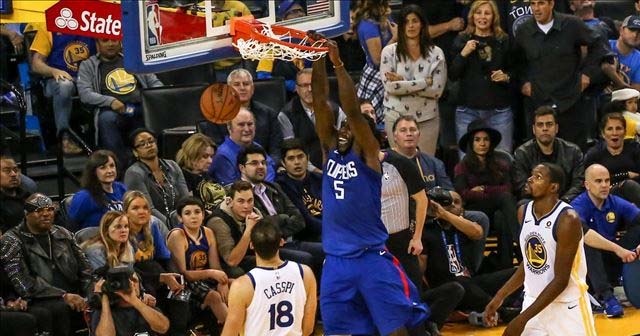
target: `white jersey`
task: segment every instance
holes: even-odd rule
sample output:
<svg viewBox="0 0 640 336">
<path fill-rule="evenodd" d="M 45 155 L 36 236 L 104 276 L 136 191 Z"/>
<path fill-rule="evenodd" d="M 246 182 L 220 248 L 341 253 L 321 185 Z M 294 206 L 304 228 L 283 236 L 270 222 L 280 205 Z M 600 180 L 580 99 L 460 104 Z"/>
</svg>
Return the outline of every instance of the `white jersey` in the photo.
<svg viewBox="0 0 640 336">
<path fill-rule="evenodd" d="M 271 336 L 290 335 L 302 335 L 302 323 L 306 298 L 306 291 L 303 280 L 303 270 L 300 264 L 285 260 L 282 265 L 275 269 L 256 267 L 247 273 L 254 287 L 253 297 L 247 309 L 244 335 L 267 335 Z"/>
<path fill-rule="evenodd" d="M 526 204 L 520 237 L 520 245 L 523 257 L 525 277 L 524 282 L 525 294 L 536 299 L 554 277 L 554 267 L 556 255 L 557 242 L 555 237 L 556 225 L 560 216 L 565 209 L 571 209 L 570 205 L 562 201 L 558 201 L 552 210 L 541 218 L 536 219 L 533 209 L 533 200 Z M 553 302 L 569 302 L 581 298 L 587 290 L 586 279 L 587 269 L 583 243 L 583 239 L 581 239 L 574 259 L 569 282 L 566 288 Z"/>
</svg>

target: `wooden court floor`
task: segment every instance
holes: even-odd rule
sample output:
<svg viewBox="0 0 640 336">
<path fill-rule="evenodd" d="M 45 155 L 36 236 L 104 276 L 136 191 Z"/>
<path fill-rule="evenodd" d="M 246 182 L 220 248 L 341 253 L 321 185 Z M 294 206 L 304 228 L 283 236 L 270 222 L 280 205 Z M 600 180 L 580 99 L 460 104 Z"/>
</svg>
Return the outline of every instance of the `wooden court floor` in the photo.
<svg viewBox="0 0 640 336">
<path fill-rule="evenodd" d="M 629 336 L 640 335 L 640 310 L 635 308 L 626 308 L 624 317 L 615 319 L 610 319 L 602 314 L 595 314 L 595 324 L 597 332 L 599 336 Z M 466 336 L 501 336 L 506 325 L 501 325 L 495 328 L 485 329 L 475 327 L 465 323 L 447 323 L 441 331 L 443 336 L 451 336 L 455 335 Z M 316 330 L 315 336 L 319 336 L 323 335 L 321 325 Z"/>
</svg>

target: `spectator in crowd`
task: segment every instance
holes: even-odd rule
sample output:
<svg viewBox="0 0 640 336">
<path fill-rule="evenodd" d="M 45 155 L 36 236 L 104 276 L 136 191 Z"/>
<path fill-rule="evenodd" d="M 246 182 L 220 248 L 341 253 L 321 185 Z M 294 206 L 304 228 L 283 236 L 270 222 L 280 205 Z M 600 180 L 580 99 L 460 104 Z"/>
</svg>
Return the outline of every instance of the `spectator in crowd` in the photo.
<svg viewBox="0 0 640 336">
<path fill-rule="evenodd" d="M 144 301 L 144 297 L 139 280 L 133 272 L 132 276 L 128 279 L 129 285 L 127 290 L 116 290 L 111 294 L 120 299 L 113 305 L 109 293 L 103 290 L 105 280 L 101 279 L 95 285 L 94 290 L 94 294 L 100 296 L 100 307 L 93 312 L 92 317 L 91 324 L 96 336 L 109 335 L 126 336 L 124 335 L 146 334 L 153 332 L 160 334 L 166 333 L 169 328 L 170 323 L 169 319 L 152 305 Z"/>
<path fill-rule="evenodd" d="M 579 147 L 574 144 L 557 137 L 558 130 L 557 115 L 553 108 L 549 106 L 540 106 L 534 113 L 533 133 L 534 139 L 529 140 L 516 149 L 514 153 L 514 180 L 516 195 L 521 198 L 529 197 L 525 189 L 526 182 L 533 168 L 544 161 L 554 163 L 562 168 L 566 176 L 565 183 L 560 193 L 560 199 L 568 203 L 575 198 L 583 189 L 584 174 L 583 155 Z"/>
<path fill-rule="evenodd" d="M 516 216 L 516 202 L 512 190 L 512 164 L 503 152 L 497 152 L 495 148 L 501 139 L 500 133 L 494 129 L 486 126 L 480 119 L 469 124 L 467 133 L 460 138 L 459 146 L 466 154 L 460 163 L 455 166 L 455 172 L 454 183 L 456 191 L 461 195 L 468 209 L 481 211 L 491 218 L 491 228 L 498 234 L 498 246 L 499 268 L 505 268 L 512 267 L 514 253 L 513 242 L 519 235 L 518 222 Z"/>
<path fill-rule="evenodd" d="M 632 88 L 624 88 L 612 92 L 611 97 L 611 102 L 603 107 L 604 113 L 621 113 L 625 119 L 626 123 L 626 127 L 625 140 L 632 139 L 636 139 L 640 142 L 640 114 L 638 110 L 638 100 L 640 97 L 640 92 Z"/>
<path fill-rule="evenodd" d="M 152 214 L 160 219 L 170 228 L 174 227 L 175 219 L 171 217 L 172 211 L 176 210 L 177 201 L 188 195 L 188 189 L 181 169 L 175 161 L 159 158 L 156 136 L 152 131 L 142 128 L 132 131 L 129 141 L 134 157 L 138 160 L 125 171 L 124 181 L 129 190 L 137 190 L 143 192 L 152 206 Z"/>
<path fill-rule="evenodd" d="M 178 204 L 176 209 L 182 224 L 170 232 L 167 238 L 168 247 L 171 252 L 173 262 L 179 273 L 183 275 L 188 282 L 188 286 L 192 292 L 191 300 L 202 309 L 209 308 L 214 315 L 219 325 L 223 324 L 227 315 L 227 301 L 229 286 L 229 279 L 221 267 L 214 234 L 212 230 L 203 226 L 205 209 L 203 203 L 193 197 L 184 197 Z"/>
<path fill-rule="evenodd" d="M 122 211 L 108 211 L 101 218 L 97 234 L 92 238 L 88 240 L 81 245 L 93 270 L 95 271 L 104 267 L 111 268 L 119 266 L 132 266 L 134 262 L 134 254 L 133 247 L 129 241 L 129 223 L 128 218 Z"/>
<path fill-rule="evenodd" d="M 308 156 L 300 140 L 295 138 L 284 140 L 281 148 L 282 152 L 282 165 L 285 169 L 278 173 L 276 180 L 277 183 L 300 212 L 305 220 L 304 230 L 297 234 L 297 237 L 305 241 L 320 242 L 321 238 L 322 224 L 322 174 L 317 172 L 308 170 Z"/>
<path fill-rule="evenodd" d="M 62 137 L 62 145 L 64 154 L 79 154 L 82 150 L 68 135 L 66 131 L 70 128 L 69 122 L 72 110 L 72 98 L 78 90 L 75 83 L 78 78 L 78 72 L 80 63 L 96 53 L 96 46 L 94 40 L 88 37 L 48 32 L 43 25 L 38 29 L 35 37 L 30 47 L 32 53 L 31 64 L 31 69 L 37 74 L 44 77 L 44 87 L 45 95 L 53 99 L 53 109 L 57 135 Z"/>
<path fill-rule="evenodd" d="M 253 189 L 251 183 L 239 180 L 229 186 L 225 200 L 221 203 L 219 209 L 214 210 L 213 214 L 207 221 L 206 226 L 214 232 L 219 255 L 223 263 L 223 268 L 228 275 L 232 278 L 236 278 L 244 274 L 256 266 L 255 256 L 249 248 L 250 234 L 257 221 L 262 217 L 259 210 L 254 207 L 254 198 Z"/>
<path fill-rule="evenodd" d="M 438 101 L 444 90 L 447 78 L 447 73 L 445 57 L 443 51 L 432 43 L 428 34 L 428 25 L 417 5 L 404 6 L 400 14 L 401 19 L 398 28 L 398 42 L 389 44 L 382 49 L 379 66 L 384 88 L 384 113 L 385 129 L 387 134 L 391 134 L 393 122 L 401 115 L 414 115 L 417 119 L 421 134 L 419 144 L 420 150 L 434 156 L 437 145 L 439 129 L 439 118 Z M 395 145 L 390 137 L 390 146 Z"/>
<path fill-rule="evenodd" d="M 229 301 L 229 316 L 222 334 L 226 336 L 234 336 L 239 334 L 266 334 L 276 332 L 289 333 L 303 335 L 310 335 L 314 332 L 317 303 L 316 280 L 311 270 L 308 266 L 282 260 L 278 251 L 283 237 L 277 225 L 267 219 L 262 219 L 252 231 L 250 239 L 252 247 L 256 252 L 257 267 L 235 281 L 230 292 Z M 277 316 L 275 326 L 271 318 L 274 314 L 265 308 L 276 305 L 284 307 L 283 302 L 288 303 L 287 308 L 282 308 L 286 313 L 288 317 L 286 321 Z M 285 283 L 291 286 L 288 290 L 271 295 L 261 296 L 263 292 L 271 292 L 274 284 L 280 282 Z"/>
<path fill-rule="evenodd" d="M 280 146 L 282 139 L 282 133 L 278 119 L 278 113 L 271 107 L 261 103 L 253 99 L 255 88 L 252 75 L 248 70 L 240 68 L 231 72 L 226 79 L 227 84 L 231 86 L 236 90 L 237 96 L 245 110 L 250 112 L 253 116 L 253 125 L 261 132 L 253 134 L 252 139 L 263 147 L 276 162 L 279 162 Z M 222 125 L 207 123 L 202 132 L 214 139 L 214 142 L 220 146 L 226 141 L 226 136 L 231 135 L 232 131 L 230 128 L 231 124 Z M 215 179 L 225 185 L 233 181 L 226 182 Z"/>
<path fill-rule="evenodd" d="M 420 151 L 417 146 L 420 131 L 419 130 L 414 116 L 401 116 L 395 121 L 392 129 L 396 145 L 393 149 L 400 154 L 410 159 L 418 169 L 424 183 L 425 190 L 429 190 L 434 187 L 438 186 L 450 191 L 454 190 L 454 186 L 446 172 L 443 163 L 435 157 Z M 463 217 L 481 226 L 485 235 L 481 239 L 475 240 L 469 243 L 469 254 L 476 257 L 468 260 L 468 265 L 475 273 L 479 270 L 483 257 L 483 252 L 485 248 L 485 243 L 489 230 L 490 224 L 488 216 L 480 211 L 467 210 L 462 212 Z M 424 269 L 426 262 L 426 257 L 420 255 L 421 268 Z"/>
<path fill-rule="evenodd" d="M 315 274 L 319 277 L 324 259 L 324 254 L 321 243 L 300 240 L 297 236 L 304 228 L 304 220 L 300 212 L 287 196 L 279 185 L 265 181 L 267 167 L 265 158 L 266 154 L 260 146 L 248 146 L 238 154 L 238 166 L 241 172 L 241 179 L 252 184 L 255 198 L 255 207 L 265 216 L 272 216 L 279 226 L 285 240 L 281 253 L 283 258 L 308 265 L 313 269 Z"/>
<path fill-rule="evenodd" d="M 98 226 L 103 215 L 110 210 L 118 211 L 122 211 L 122 200 L 127 188 L 123 183 L 116 181 L 118 173 L 117 158 L 113 152 L 106 150 L 99 150 L 92 153 L 85 165 L 82 177 L 82 189 L 73 195 L 67 210 L 69 219 L 79 228 L 92 227 Z"/>
<path fill-rule="evenodd" d="M 212 140 L 207 136 L 201 133 L 194 133 L 182 143 L 181 147 L 176 155 L 176 162 L 180 166 L 186 182 L 189 192 L 204 203 L 206 211 L 210 212 L 224 199 L 224 188 L 220 185 L 211 180 L 208 174 L 208 169 L 212 163 L 215 152 L 216 146 Z"/>
<path fill-rule="evenodd" d="M 640 45 L 640 16 L 631 15 L 626 17 L 622 23 L 620 29 L 620 35 L 618 39 L 609 41 L 610 47 L 617 57 L 620 64 L 620 69 L 624 74 L 629 85 L 636 90 L 640 90 L 640 53 L 637 49 Z"/>
<path fill-rule="evenodd" d="M 42 307 L 51 313 L 53 322 L 53 336 L 67 336 L 73 332 L 81 319 L 80 315 L 73 312 L 82 312 L 86 306 L 85 296 L 88 292 L 91 281 L 91 268 L 85 255 L 75 241 L 71 233 L 62 227 L 54 225 L 55 208 L 52 200 L 43 194 L 35 193 L 27 198 L 25 204 L 25 219 L 23 223 L 9 230 L 0 240 L 0 261 L 18 296 L 30 301 L 31 307 Z"/>
<path fill-rule="evenodd" d="M 304 6 L 305 5 L 302 1 L 298 0 L 280 0 L 277 9 L 276 18 L 279 20 L 288 20 L 300 17 L 303 17 L 307 15 L 306 10 Z"/>
<path fill-rule="evenodd" d="M 544 105 L 556 105 L 558 111 L 559 137 L 576 144 L 582 149 L 586 148 L 587 139 L 591 136 L 590 131 L 595 121 L 595 102 L 587 96 L 583 97 L 582 93 L 589 85 L 592 79 L 600 70 L 600 62 L 606 49 L 598 43 L 594 33 L 577 17 L 563 14 L 554 11 L 555 0 L 531 0 L 530 5 L 534 17 L 520 24 L 515 35 L 516 52 L 514 64 L 518 64 L 519 77 L 522 83 L 521 91 L 525 97 L 525 129 L 531 129 L 533 118 L 533 111 L 538 107 Z M 581 50 L 582 46 L 588 48 L 584 56 Z"/>
<path fill-rule="evenodd" d="M 606 167 L 610 174 L 611 178 L 611 193 L 639 206 L 640 206 L 640 144 L 633 141 L 624 142 L 624 136 L 626 132 L 626 121 L 621 113 L 610 113 L 603 117 L 600 124 L 601 134 L 604 140 L 590 149 L 585 155 L 585 167 L 598 163 Z"/>
<path fill-rule="evenodd" d="M 124 211 L 129 221 L 129 238 L 134 248 L 134 267 L 146 292 L 157 298 L 159 306 L 171 322 L 168 334 L 173 336 L 184 335 L 188 327 L 190 316 L 190 308 L 187 302 L 171 299 L 184 289 L 184 285 L 176 281 L 180 274 L 169 272 L 171 255 L 166 245 L 165 235 L 160 228 L 165 226 L 156 217 L 152 217 L 149 204 L 143 193 L 139 191 L 133 190 L 125 194 L 123 200 Z"/>
<path fill-rule="evenodd" d="M 24 204 L 25 200 L 31 193 L 25 190 L 21 187 L 22 181 L 22 175 L 13 157 L 6 154 L 0 154 L 0 203 L 2 206 L 0 209 L 0 233 L 6 232 L 10 229 L 20 224 L 24 219 Z"/>
<path fill-rule="evenodd" d="M 115 152 L 119 160 L 125 168 L 129 161 L 130 153 L 125 145 L 127 135 L 133 130 L 144 125 L 142 112 L 140 91 L 145 88 L 163 86 L 162 82 L 153 74 L 132 74 L 126 71 L 123 64 L 124 60 L 121 41 L 108 39 L 97 39 L 98 54 L 92 56 L 85 62 L 81 63 L 78 75 L 78 90 L 81 101 L 94 107 L 97 123 L 97 142 L 101 147 Z"/>
<path fill-rule="evenodd" d="M 640 253 L 640 209 L 631 203 L 615 195 L 610 195 L 611 186 L 609 173 L 605 167 L 599 164 L 593 164 L 586 169 L 585 178 L 585 185 L 586 191 L 579 195 L 571 204 L 579 216 L 583 224 L 595 231 L 608 240 L 617 243 L 628 251 L 633 249 L 636 253 Z M 585 253 L 587 264 L 587 274 L 596 296 L 604 302 L 605 312 L 609 317 L 621 317 L 624 313 L 623 308 L 613 294 L 611 283 L 618 281 L 621 271 L 621 263 L 613 253 L 607 253 L 593 247 L 585 246 Z M 618 240 L 617 232 L 626 229 L 626 233 Z M 624 260 L 623 254 L 617 253 Z"/>
<path fill-rule="evenodd" d="M 315 168 L 320 169 L 322 166 L 322 152 L 317 134 L 315 130 L 315 114 L 313 108 L 313 98 L 311 89 L 312 77 L 312 68 L 305 68 L 298 72 L 296 78 L 296 88 L 297 96 L 293 97 L 283 108 L 278 117 L 281 127 L 284 140 L 295 137 L 299 139 L 305 147 L 305 151 L 309 153 L 309 161 Z M 343 112 L 337 104 L 333 102 L 329 102 L 337 121 L 336 126 L 346 118 Z"/>
<path fill-rule="evenodd" d="M 464 295 L 457 306 L 458 310 L 481 312 L 497 291 L 516 270 L 512 267 L 506 268 L 495 272 L 479 275 L 468 266 L 468 262 L 476 258 L 472 253 L 478 252 L 469 248 L 472 241 L 482 239 L 484 234 L 481 226 L 463 217 L 464 209 L 462 205 L 462 199 L 457 192 L 435 187 L 429 191 L 430 206 L 429 213 L 430 217 L 423 234 L 423 241 L 426 248 L 424 253 L 428 259 L 426 271 L 427 280 L 432 287 L 440 286 L 452 281 L 459 283 L 464 289 Z M 507 306 L 513 306 L 518 295 L 514 294 Z"/>
<path fill-rule="evenodd" d="M 455 38 L 452 52 L 453 58 L 450 69 L 451 80 L 459 80 L 459 87 L 457 99 L 458 105 L 456 112 L 456 136 L 458 141 L 466 131 L 468 124 L 475 120 L 483 120 L 488 126 L 499 130 L 502 136 L 502 141 L 496 147 L 512 153 L 513 145 L 513 113 L 511 107 L 509 84 L 511 80 L 510 48 L 508 35 L 502 30 L 498 10 L 494 1 L 490 0 L 474 1 L 469 11 L 467 28 Z"/>
<path fill-rule="evenodd" d="M 242 149 L 250 145 L 259 145 L 254 141 L 256 134 L 256 127 L 255 116 L 247 109 L 241 106 L 240 110 L 234 119 L 227 123 L 227 127 L 229 135 L 225 136 L 224 142 L 219 146 L 218 150 L 214 156 L 211 164 L 208 169 L 208 173 L 211 178 L 225 186 L 232 183 L 240 178 L 240 171 L 237 164 L 237 156 Z M 274 182 L 276 170 L 276 162 L 271 156 L 267 156 L 267 162 L 268 166 L 266 180 Z"/>
<path fill-rule="evenodd" d="M 353 25 L 358 37 L 360 44 L 366 55 L 366 60 L 357 90 L 357 96 L 362 99 L 366 99 L 372 102 L 376 111 L 376 123 L 383 126 L 384 120 L 383 106 L 384 92 L 384 88 L 380 71 L 381 57 L 382 48 L 397 41 L 397 24 L 393 22 L 390 17 L 391 12 L 388 0 L 372 0 L 370 1 L 360 1 L 354 9 L 354 16 Z"/>
<path fill-rule="evenodd" d="M 392 255 L 397 258 L 409 278 L 420 292 L 422 287 L 422 275 L 420 271 L 418 256 L 423 252 L 422 236 L 427 212 L 428 201 L 424 188 L 424 183 L 416 166 L 407 158 L 392 150 L 380 152 L 380 160 L 382 165 L 381 212 L 382 221 L 389 234 L 386 245 Z M 368 119 L 372 124 L 374 119 Z"/>
</svg>

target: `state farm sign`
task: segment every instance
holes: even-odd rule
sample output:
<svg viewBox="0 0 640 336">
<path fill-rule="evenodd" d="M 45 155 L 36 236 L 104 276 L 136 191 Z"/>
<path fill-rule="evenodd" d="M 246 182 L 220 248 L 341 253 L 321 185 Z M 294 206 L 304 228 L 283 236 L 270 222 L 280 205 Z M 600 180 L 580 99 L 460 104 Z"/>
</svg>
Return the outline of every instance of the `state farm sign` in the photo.
<svg viewBox="0 0 640 336">
<path fill-rule="evenodd" d="M 57 3 L 45 11 L 47 28 L 51 32 L 58 32 L 66 34 L 79 35 L 97 38 L 122 39 L 121 30 L 122 26 L 120 4 L 105 2 L 98 0 L 80 1 L 62 0 Z"/>
</svg>

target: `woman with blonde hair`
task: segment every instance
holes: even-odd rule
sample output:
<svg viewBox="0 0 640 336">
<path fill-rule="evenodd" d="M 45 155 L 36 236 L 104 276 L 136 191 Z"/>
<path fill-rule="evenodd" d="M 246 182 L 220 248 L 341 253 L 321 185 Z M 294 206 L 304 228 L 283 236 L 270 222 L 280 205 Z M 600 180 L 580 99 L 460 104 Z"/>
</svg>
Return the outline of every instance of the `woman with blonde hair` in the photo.
<svg viewBox="0 0 640 336">
<path fill-rule="evenodd" d="M 511 152 L 513 145 L 513 131 L 514 127 L 512 110 L 510 104 L 509 87 L 510 79 L 509 36 L 500 28 L 500 16 L 494 0 L 479 0 L 473 2 L 469 11 L 467 28 L 456 37 L 453 46 L 452 63 L 450 67 L 450 78 L 460 83 L 458 94 L 455 98 L 457 102 L 456 117 L 456 135 L 458 142 L 466 132 L 468 125 L 477 120 L 481 120 L 490 127 L 500 131 L 502 139 L 501 143 L 497 144 L 497 148 Z"/>
<path fill-rule="evenodd" d="M 82 246 L 84 251 L 92 268 L 94 271 L 105 266 L 110 268 L 125 265 L 132 265 L 134 262 L 134 257 L 133 248 L 129 241 L 129 222 L 127 217 L 123 212 L 117 211 L 109 211 L 105 213 L 100 221 L 98 234 L 86 242 Z"/>
<path fill-rule="evenodd" d="M 225 195 L 224 188 L 212 180 L 207 173 L 212 161 L 216 148 L 214 141 L 209 137 L 201 133 L 195 133 L 185 140 L 182 144 L 176 156 L 176 161 L 180 167 L 184 176 L 189 192 L 195 197 L 201 200 L 205 205 L 205 209 L 210 212 L 221 202 Z"/>
</svg>

